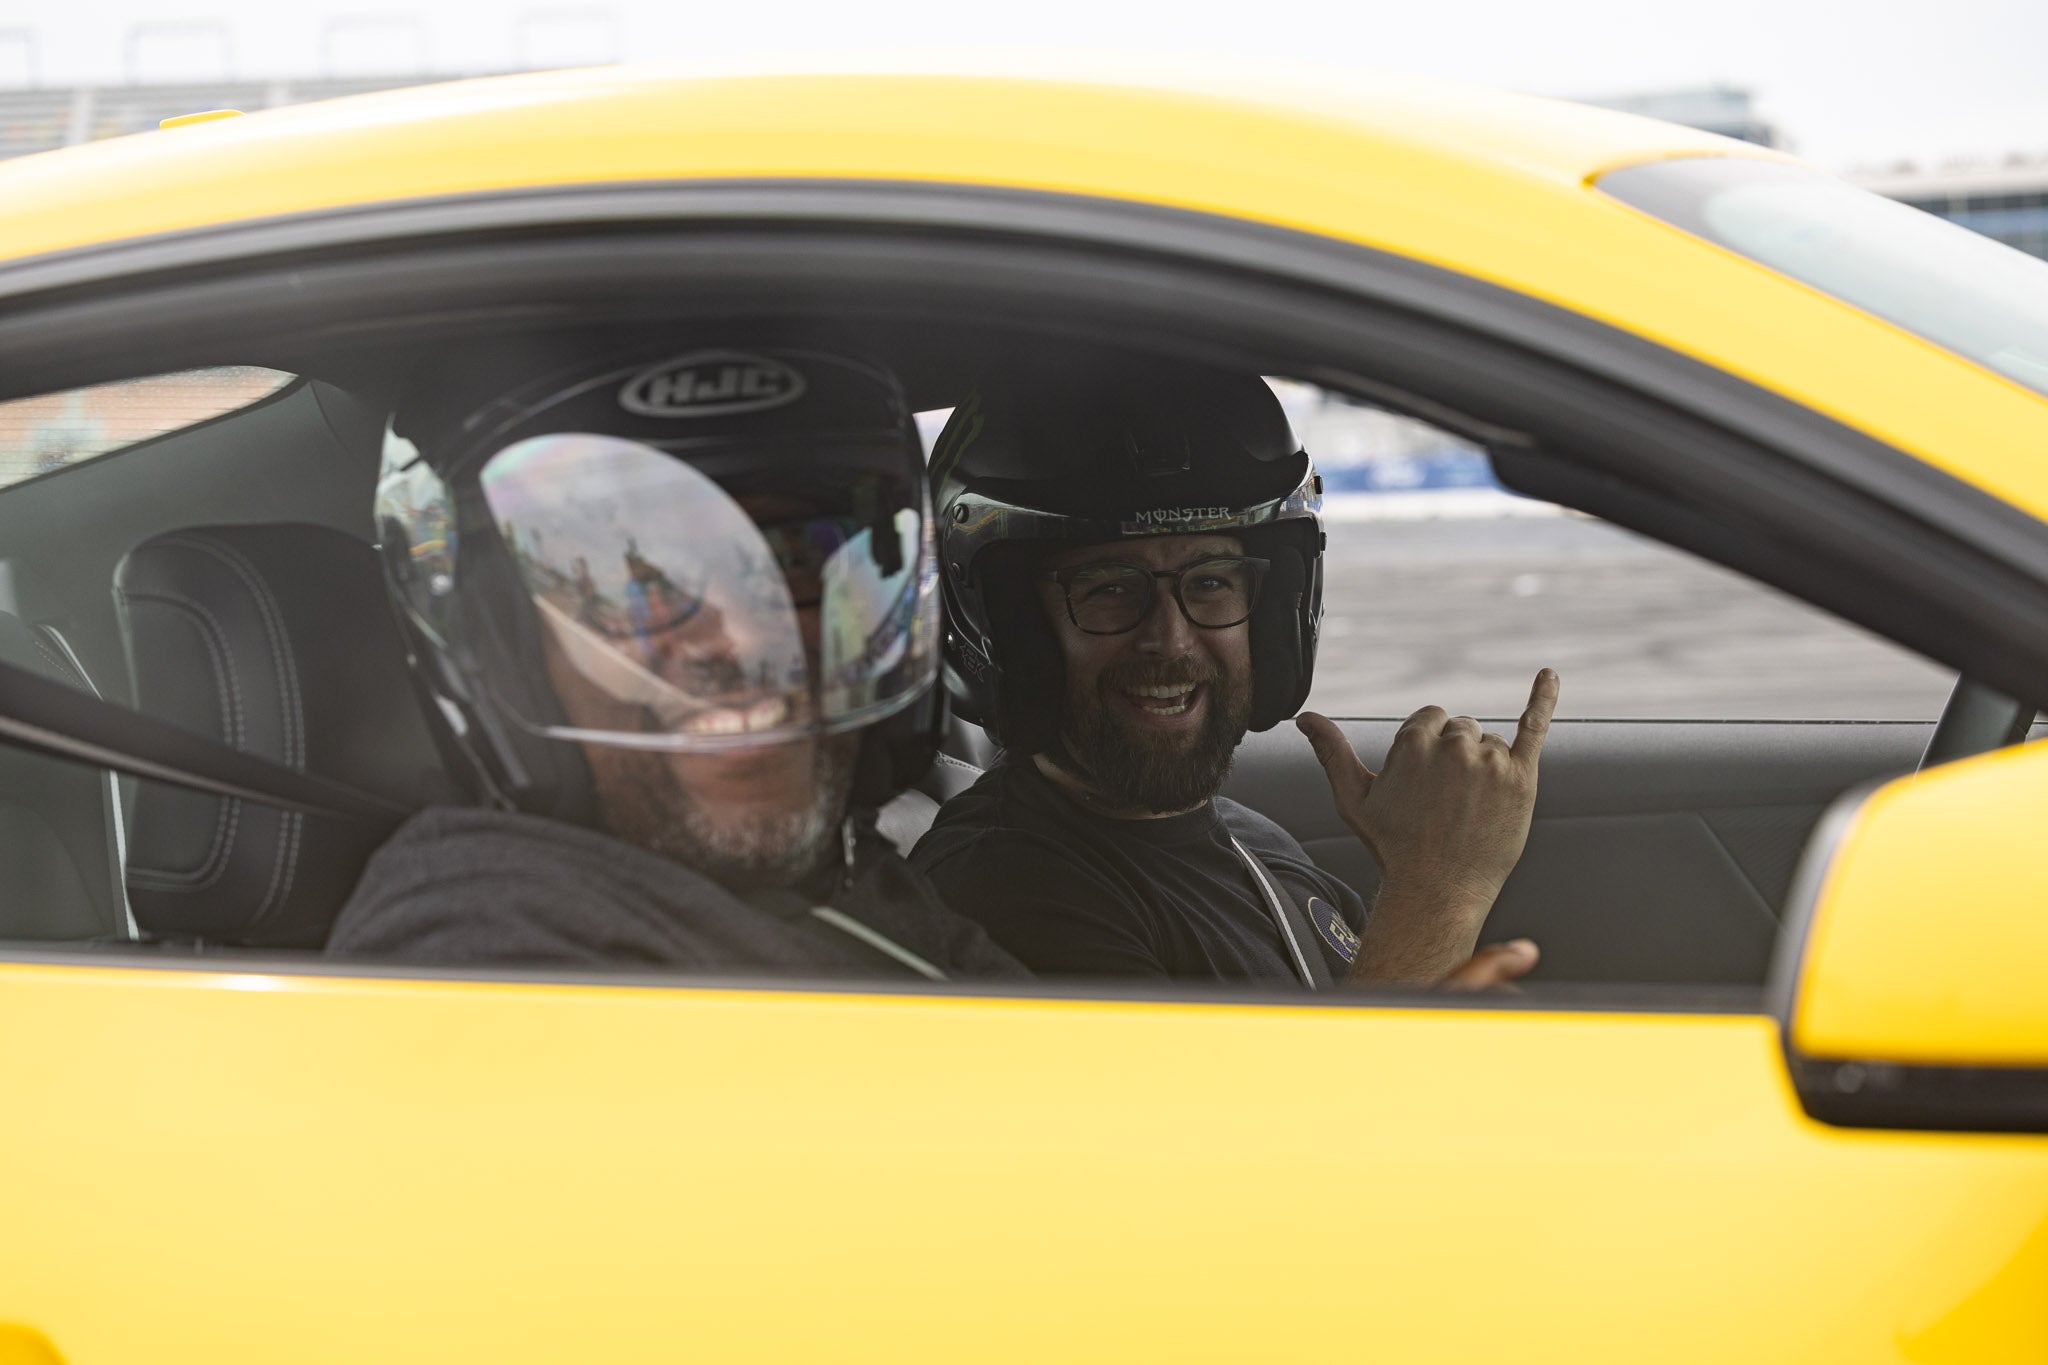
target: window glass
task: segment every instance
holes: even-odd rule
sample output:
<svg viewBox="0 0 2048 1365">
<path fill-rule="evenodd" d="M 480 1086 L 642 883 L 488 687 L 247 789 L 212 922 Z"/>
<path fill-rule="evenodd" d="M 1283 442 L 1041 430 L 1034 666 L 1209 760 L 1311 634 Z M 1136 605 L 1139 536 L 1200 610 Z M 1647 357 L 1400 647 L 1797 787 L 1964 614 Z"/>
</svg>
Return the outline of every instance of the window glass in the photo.
<svg viewBox="0 0 2048 1365">
<path fill-rule="evenodd" d="M 115 382 L 0 403 L 0 487 L 52 472 L 239 409 L 275 393 L 295 378 L 288 373 L 256 367 L 218 367 Z"/>
<path fill-rule="evenodd" d="M 1938 716 L 1954 680 L 1953 671 L 1743 576 L 1581 513 L 1508 492 L 1495 481 L 1484 453 L 1438 428 L 1302 384 L 1274 381 L 1297 432 L 1326 478 L 1325 619 L 1310 707 L 1336 716 L 1399 716 L 1430 703 L 1482 717 L 1518 714 L 1537 668 L 1554 666 L 1564 680 L 1562 715 L 1579 718 L 1928 720 Z"/>
<path fill-rule="evenodd" d="M 1311 706 L 1337 716 L 1400 716 L 1428 703 L 1495 718 L 1516 713 L 1538 666 L 1561 670 L 1564 718 L 1928 718 L 1938 713 L 1952 675 L 1774 592 L 1603 523 L 1503 490 L 1483 453 L 1441 429 L 1312 386 L 1275 380 L 1272 386 L 1325 475 L 1328 541 L 1325 636 Z M 147 591 L 153 575 L 184 570 L 144 551 L 211 525 L 251 534 L 276 527 L 284 549 L 265 563 L 346 566 L 313 532 L 348 537 L 363 511 L 365 449 L 348 447 L 313 390 L 297 385 L 256 403 L 289 378 L 267 370 L 209 377 L 211 404 L 187 403 L 199 376 L 81 390 L 78 411 L 98 412 L 104 391 L 122 391 L 141 412 L 74 446 L 80 457 L 161 435 L 127 457 L 0 492 L 0 660 L 219 737 L 243 715 L 220 704 L 209 640 L 179 599 Z M 0 857 L 17 889 L 0 919 L 0 944 L 110 945 L 146 931 L 234 939 L 240 907 L 228 890 L 196 896 L 189 912 L 164 903 L 209 856 L 219 803 L 0 748 Z M 1676 980 L 1651 946 L 1596 959 L 1538 920 L 1559 980 Z M 1265 814 L 1304 831 L 1330 816 L 1325 788 L 1298 741 L 1288 796 Z M 327 885 L 294 882 L 289 914 L 334 914 L 351 889 L 354 866 Z M 1348 886 L 1371 887 L 1367 854 L 1351 840 L 1317 847 Z M 269 848 L 248 832 L 286 824 L 251 801 L 236 816 L 244 847 Z M 1612 846 L 1550 842 L 1560 866 L 1610 859 Z M 378 723 L 387 739 L 413 694 L 401 672 Z M 1798 838 L 1774 824 L 1757 838 L 1785 851 L 1784 876 Z M 311 954 L 316 932 L 264 941 Z M 919 415 L 927 438 L 944 423 L 941 410 Z M 433 746 L 423 727 L 412 746 L 429 764 Z M 1668 789 L 1682 795 L 1689 776 L 1672 767 Z M 350 635 L 350 657 L 375 658 Z M 310 651 L 299 666 L 324 667 Z"/>
<path fill-rule="evenodd" d="M 1625 168 L 1600 177 L 1599 188 L 1645 211 L 1897 324 L 2042 393 L 2048 395 L 2048 263 L 1952 223 L 1856 188 L 1812 168 L 1735 157 L 1675 160 Z"/>
</svg>

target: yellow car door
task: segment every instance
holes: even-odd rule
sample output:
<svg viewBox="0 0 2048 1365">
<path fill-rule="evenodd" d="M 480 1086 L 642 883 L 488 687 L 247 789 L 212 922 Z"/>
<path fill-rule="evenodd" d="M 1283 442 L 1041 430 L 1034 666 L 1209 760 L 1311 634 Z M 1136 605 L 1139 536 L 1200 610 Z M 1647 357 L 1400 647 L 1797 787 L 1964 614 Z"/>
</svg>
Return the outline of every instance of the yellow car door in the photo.
<svg viewBox="0 0 2048 1365">
<path fill-rule="evenodd" d="M 1835 1129 L 1802 1113 L 1771 1016 L 1384 1005 L 1288 1005 L 364 978 L 14 962 L 0 979 L 11 1109 L 5 1312 L 72 1361 L 493 1358 L 1075 1359 L 1470 1358 L 1512 1350 L 1533 1359 L 2027 1360 L 2042 1341 L 2048 1158 L 2040 1136 Z"/>
</svg>

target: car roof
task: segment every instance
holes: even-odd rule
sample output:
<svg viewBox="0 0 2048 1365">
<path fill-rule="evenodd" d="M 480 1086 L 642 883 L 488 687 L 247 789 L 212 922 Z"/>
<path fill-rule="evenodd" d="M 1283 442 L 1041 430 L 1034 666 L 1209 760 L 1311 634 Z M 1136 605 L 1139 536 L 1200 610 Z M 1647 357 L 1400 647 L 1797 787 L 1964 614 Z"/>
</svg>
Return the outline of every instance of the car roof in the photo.
<svg viewBox="0 0 2048 1365">
<path fill-rule="evenodd" d="M 1603 171 L 1675 157 L 1778 157 L 1766 149 L 1618 112 L 1404 77 L 1366 77 L 1215 63 L 944 58 L 751 67 L 624 67 L 503 77 L 371 94 L 116 139 L 0 164 L 0 266 L 135 239 L 387 203 L 565 187 L 706 180 L 870 180 L 991 186 L 1079 195 L 1189 210 L 1356 243 L 1496 283 L 1657 342 L 1805 404 L 2048 519 L 2048 402 L 2025 387 L 1591 188 Z"/>
<path fill-rule="evenodd" d="M 932 180 L 1111 195 L 1243 216 L 1231 171 L 1257 178 L 1274 220 L 1298 217 L 1302 176 L 1427 187 L 1432 196 L 1500 208 L 1499 195 L 1574 189 L 1608 168 L 1677 155 L 1776 155 L 1753 145 L 1589 106 L 1405 78 L 1281 81 L 1280 71 L 1180 63 L 1011 69 L 991 60 L 958 70 L 618 67 L 489 78 L 379 92 L 123 137 L 0 164 L 9 215 L 0 229 L 0 261 L 167 232 L 325 209 L 507 189 L 713 177 L 804 177 Z"/>
</svg>

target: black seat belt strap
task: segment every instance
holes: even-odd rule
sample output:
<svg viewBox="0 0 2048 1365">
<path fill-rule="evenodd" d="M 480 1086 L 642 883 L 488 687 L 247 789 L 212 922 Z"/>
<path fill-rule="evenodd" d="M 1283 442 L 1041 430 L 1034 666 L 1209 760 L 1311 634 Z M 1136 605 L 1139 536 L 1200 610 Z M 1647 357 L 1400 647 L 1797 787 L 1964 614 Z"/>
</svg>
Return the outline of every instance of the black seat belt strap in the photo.
<svg viewBox="0 0 2048 1365">
<path fill-rule="evenodd" d="M 413 812 L 409 807 L 344 783 L 291 769 L 6 663 L 0 663 L 0 742 L 142 778 L 221 796 L 393 828 Z"/>
<path fill-rule="evenodd" d="M 1318 944 L 1315 931 L 1294 901 L 1276 886 L 1266 868 L 1235 838 L 1231 837 L 1232 846 L 1250 874 L 1304 985 L 1311 990 L 1331 989 L 1335 981 Z"/>
</svg>

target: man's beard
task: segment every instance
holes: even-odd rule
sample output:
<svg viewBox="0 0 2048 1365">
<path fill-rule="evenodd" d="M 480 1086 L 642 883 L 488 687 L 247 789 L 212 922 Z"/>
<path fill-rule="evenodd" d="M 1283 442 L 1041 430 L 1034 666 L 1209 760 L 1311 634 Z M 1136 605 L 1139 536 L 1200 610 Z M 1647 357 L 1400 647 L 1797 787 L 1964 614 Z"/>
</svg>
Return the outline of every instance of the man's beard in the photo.
<svg viewBox="0 0 2048 1365">
<path fill-rule="evenodd" d="M 753 814 L 715 810 L 695 797 L 661 752 L 613 749 L 599 787 L 605 823 L 614 835 L 678 862 L 737 892 L 797 886 L 815 872 L 837 847 L 859 741 L 856 734 L 818 739 L 814 748 L 810 799 L 801 809 Z"/>
<path fill-rule="evenodd" d="M 1069 678 L 1061 738 L 1066 754 L 1108 809 L 1170 813 L 1192 809 L 1214 796 L 1230 771 L 1235 751 L 1248 729 L 1251 711 L 1250 678 L 1233 679 L 1186 656 L 1174 660 L 1136 661 L 1110 666 L 1098 675 L 1092 689 Z M 1204 688 L 1204 717 L 1193 734 L 1146 733 L 1135 719 L 1121 715 L 1124 688 L 1192 683 Z"/>
</svg>

